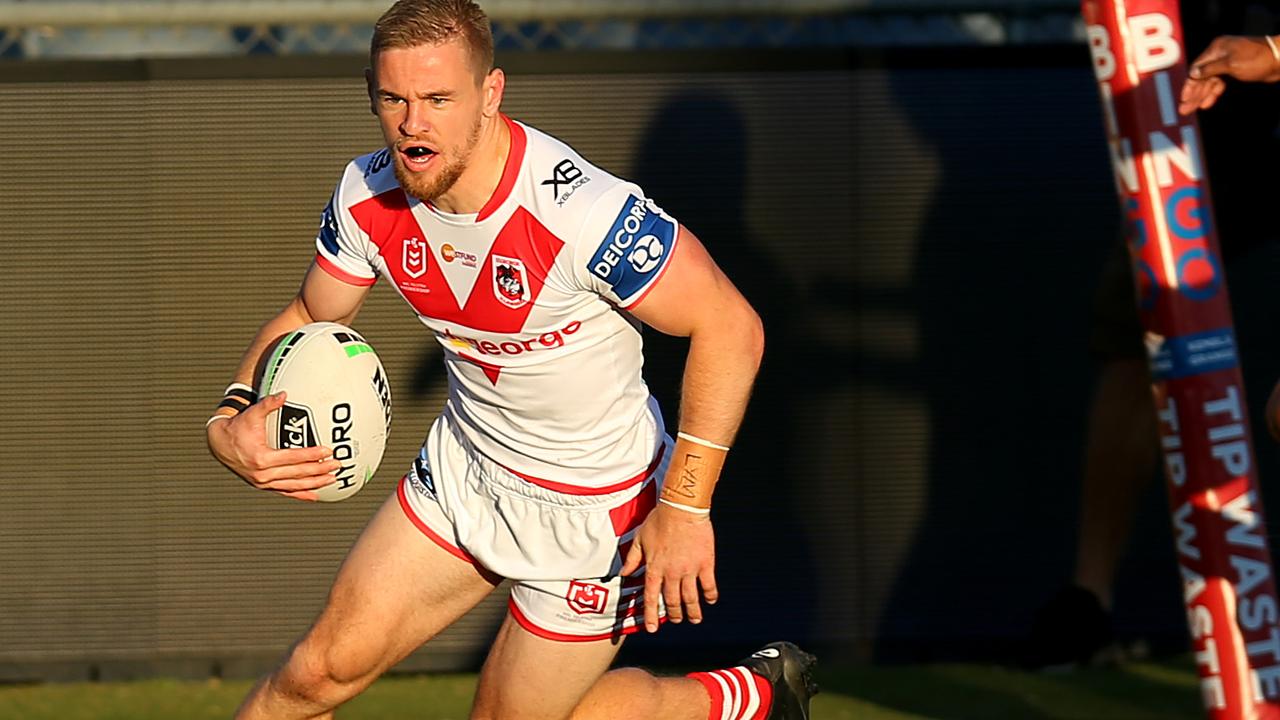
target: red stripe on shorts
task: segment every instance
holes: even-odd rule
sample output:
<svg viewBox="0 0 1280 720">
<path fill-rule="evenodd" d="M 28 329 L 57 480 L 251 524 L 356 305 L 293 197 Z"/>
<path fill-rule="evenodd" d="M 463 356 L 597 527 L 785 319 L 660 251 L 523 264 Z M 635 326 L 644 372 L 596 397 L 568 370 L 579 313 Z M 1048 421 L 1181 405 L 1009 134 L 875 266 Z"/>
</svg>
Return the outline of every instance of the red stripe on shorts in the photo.
<svg viewBox="0 0 1280 720">
<path fill-rule="evenodd" d="M 520 478 L 537 486 L 565 494 L 587 496 L 608 494 L 628 488 L 648 478 L 657 468 L 665 455 L 666 448 L 665 444 L 646 470 L 630 478 L 614 484 L 598 488 L 586 487 L 547 480 L 526 474 L 502 465 L 505 470 Z"/>
<path fill-rule="evenodd" d="M 643 490 L 632 500 L 610 510 L 610 516 L 616 536 L 620 537 L 638 527 L 647 517 L 657 504 L 657 484 L 655 483 L 653 488 Z"/>
<path fill-rule="evenodd" d="M 536 636 L 555 641 L 564 642 L 583 642 L 596 641 L 614 638 L 621 635 L 628 635 L 641 630 L 641 625 L 637 624 L 626 627 L 617 628 L 605 633 L 593 635 L 574 635 L 561 633 L 543 628 L 522 613 L 513 599 L 509 599 L 508 605 L 511 616 L 522 628 Z M 658 619 L 663 624 L 666 620 L 665 616 Z"/>
<path fill-rule="evenodd" d="M 397 495 L 400 506 L 410 521 L 425 535 L 440 547 L 456 557 L 479 567 L 478 561 L 463 549 L 456 547 L 430 528 L 416 513 L 410 504 L 406 494 L 407 476 L 405 476 L 398 485 Z"/>
</svg>

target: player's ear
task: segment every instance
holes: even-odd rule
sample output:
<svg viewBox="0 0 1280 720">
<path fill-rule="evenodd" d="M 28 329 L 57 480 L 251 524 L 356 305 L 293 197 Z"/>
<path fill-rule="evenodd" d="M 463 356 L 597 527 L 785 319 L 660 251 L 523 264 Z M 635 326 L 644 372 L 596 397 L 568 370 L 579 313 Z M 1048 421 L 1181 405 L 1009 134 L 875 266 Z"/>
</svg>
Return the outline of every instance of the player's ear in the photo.
<svg viewBox="0 0 1280 720">
<path fill-rule="evenodd" d="M 367 92 L 370 102 L 370 110 L 372 114 L 377 115 L 376 104 L 376 91 L 373 71 L 371 67 L 366 67 L 364 71 L 364 75 L 366 82 Z"/>
<path fill-rule="evenodd" d="M 505 87 L 505 75 L 502 69 L 494 67 L 485 77 L 483 81 L 484 103 L 483 114 L 491 117 L 496 116 L 499 111 Z"/>
</svg>

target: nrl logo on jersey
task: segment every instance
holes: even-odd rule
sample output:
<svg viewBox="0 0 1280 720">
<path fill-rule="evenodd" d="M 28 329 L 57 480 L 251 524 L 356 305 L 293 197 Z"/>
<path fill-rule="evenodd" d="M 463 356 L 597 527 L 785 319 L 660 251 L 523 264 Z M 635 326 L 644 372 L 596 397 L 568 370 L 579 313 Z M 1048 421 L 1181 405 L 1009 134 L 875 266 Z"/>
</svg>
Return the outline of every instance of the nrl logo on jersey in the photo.
<svg viewBox="0 0 1280 720">
<path fill-rule="evenodd" d="M 427 267 L 427 245 L 425 241 L 415 237 L 403 239 L 402 268 L 407 276 L 414 278 L 418 278 L 425 274 Z"/>
<path fill-rule="evenodd" d="M 518 308 L 529 302 L 529 290 L 526 280 L 527 274 L 523 262 L 519 259 L 496 255 L 492 256 L 494 294 L 499 301 L 511 308 Z"/>
</svg>

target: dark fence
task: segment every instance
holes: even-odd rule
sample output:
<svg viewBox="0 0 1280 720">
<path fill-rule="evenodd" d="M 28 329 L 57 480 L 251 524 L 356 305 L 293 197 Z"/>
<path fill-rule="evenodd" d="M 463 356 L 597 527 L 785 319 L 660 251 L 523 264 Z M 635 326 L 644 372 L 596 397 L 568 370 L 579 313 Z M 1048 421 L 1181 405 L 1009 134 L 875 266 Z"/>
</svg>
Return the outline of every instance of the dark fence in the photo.
<svg viewBox="0 0 1280 720">
<path fill-rule="evenodd" d="M 723 601 L 698 628 L 671 628 L 628 649 L 637 657 L 746 649 L 758 641 L 787 635 L 844 657 L 989 657 L 1005 652 L 1026 629 L 1036 605 L 1069 575 L 1084 417 L 1092 367 L 1086 342 L 1090 299 L 1117 217 L 1087 52 L 1071 49 L 891 53 L 510 57 L 506 112 L 570 142 L 599 165 L 634 180 L 698 234 L 764 316 L 770 348 L 748 418 L 715 503 Z M 370 487 L 347 503 L 319 506 L 275 500 L 239 484 L 206 455 L 201 426 L 256 325 L 288 300 L 312 255 L 318 217 L 345 161 L 381 143 L 364 95 L 359 57 L 96 64 L 17 64 L 0 68 L 0 407 L 0 680 L 258 672 L 306 628 L 350 542 L 405 469 L 444 396 L 439 350 L 393 293 L 377 289 L 356 324 L 379 351 L 391 374 L 397 417 L 384 465 Z M 1119 614 L 1123 627 L 1176 639 L 1184 631 L 1164 509 L 1155 486 L 1121 582 Z M 504 610 L 496 596 L 405 663 L 406 670 L 474 666 Z M 1240 336 L 1256 414 L 1280 357 L 1260 309 L 1238 300 Z M 672 418 L 684 344 L 650 333 L 646 371 Z M 1230 277 L 1237 294 L 1260 294 L 1275 278 L 1275 253 L 1263 245 Z"/>
</svg>

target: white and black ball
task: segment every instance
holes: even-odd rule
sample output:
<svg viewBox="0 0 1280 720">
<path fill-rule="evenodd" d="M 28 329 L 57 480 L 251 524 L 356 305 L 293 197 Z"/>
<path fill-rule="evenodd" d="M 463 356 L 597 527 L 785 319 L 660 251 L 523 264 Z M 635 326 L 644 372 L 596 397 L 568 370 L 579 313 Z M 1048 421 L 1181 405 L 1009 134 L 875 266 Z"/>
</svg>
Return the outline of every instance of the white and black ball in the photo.
<svg viewBox="0 0 1280 720">
<path fill-rule="evenodd" d="M 385 370 L 375 351 L 358 332 L 338 323 L 321 322 L 306 325 L 284 336 L 276 343 L 265 364 L 259 390 L 262 397 L 282 391 L 287 393 L 285 406 L 269 414 L 267 420 L 267 440 L 272 448 L 283 449 L 323 445 L 332 449 L 334 458 L 342 463 L 336 482 L 317 491 L 318 500 L 329 502 L 344 500 L 359 491 L 373 476 L 382 458 L 390 428 L 392 410 L 390 389 Z"/>
</svg>

